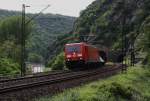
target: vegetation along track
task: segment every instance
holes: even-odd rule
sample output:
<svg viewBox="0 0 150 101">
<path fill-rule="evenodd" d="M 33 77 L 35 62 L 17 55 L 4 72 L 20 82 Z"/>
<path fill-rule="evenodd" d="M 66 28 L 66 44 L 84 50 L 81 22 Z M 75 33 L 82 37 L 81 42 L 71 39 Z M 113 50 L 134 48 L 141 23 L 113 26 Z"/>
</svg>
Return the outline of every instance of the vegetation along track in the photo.
<svg viewBox="0 0 150 101">
<path fill-rule="evenodd" d="M 122 65 L 118 64 L 116 65 L 110 66 L 106 66 L 102 68 L 91 70 L 82 71 L 78 71 L 70 72 L 72 71 L 62 73 L 55 75 L 43 77 L 43 78 L 39 80 L 40 79 L 35 79 L 34 81 L 15 84 L 13 85 L 5 86 L 2 88 L 0 88 L 0 100 L 10 101 L 15 100 L 21 101 L 19 100 L 25 101 L 28 99 L 34 98 L 38 96 L 38 97 L 42 95 L 53 94 L 57 92 L 59 92 L 63 90 L 64 89 L 69 88 L 80 85 L 80 84 L 104 77 L 110 76 L 110 75 L 118 73 L 121 69 Z"/>
</svg>

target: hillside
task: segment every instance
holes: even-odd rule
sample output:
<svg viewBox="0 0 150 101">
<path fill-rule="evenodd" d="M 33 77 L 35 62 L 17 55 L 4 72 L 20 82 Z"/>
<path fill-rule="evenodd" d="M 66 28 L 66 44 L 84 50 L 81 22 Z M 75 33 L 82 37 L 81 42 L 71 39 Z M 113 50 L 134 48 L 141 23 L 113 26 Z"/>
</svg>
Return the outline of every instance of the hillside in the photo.
<svg viewBox="0 0 150 101">
<path fill-rule="evenodd" d="M 30 55 L 34 54 L 37 55 L 41 57 L 44 62 L 47 55 L 51 55 L 51 53 L 48 53 L 48 47 L 54 46 L 53 45 L 53 43 L 57 38 L 58 37 L 68 33 L 72 30 L 73 24 L 76 18 L 74 17 L 65 16 L 56 14 L 41 14 L 41 15 L 34 19 L 34 28 L 32 32 L 27 41 L 26 48 L 29 55 L 32 54 Z M 21 16 L 21 12 L 14 11 L 0 10 L 0 19 L 3 19 L 7 17 L 14 16 Z M 27 18 L 28 17 L 30 18 L 34 16 L 34 14 L 27 14 Z M 54 51 L 56 50 L 54 49 L 53 49 Z"/>
<path fill-rule="evenodd" d="M 30 52 L 34 52 L 43 56 L 44 60 L 48 57 L 50 57 L 51 55 L 55 55 L 57 54 L 52 54 L 53 51 L 57 50 L 53 48 L 50 47 L 56 46 L 53 44 L 56 42 L 57 38 L 64 35 L 69 33 L 72 30 L 73 24 L 75 20 L 75 18 L 73 17 L 64 16 L 60 15 L 45 14 L 40 16 L 35 19 L 36 24 L 36 28 L 35 29 L 31 35 L 30 39 L 29 40 L 29 46 L 28 51 Z M 51 50 L 52 49 L 52 52 L 51 52 L 50 53 L 48 48 L 49 46 Z"/>
<path fill-rule="evenodd" d="M 136 37 L 142 33 L 142 26 L 145 20 L 149 17 L 150 17 L 150 11 L 149 13 L 150 7 L 150 1 L 148 0 L 96 0 L 91 4 L 84 10 L 80 13 L 80 16 L 75 23 L 74 32 L 78 33 L 81 35 L 79 36 L 86 35 L 94 35 L 96 36 L 95 40 L 91 41 L 91 43 L 96 44 L 102 44 L 110 48 L 111 49 L 121 49 L 122 31 L 124 35 L 126 34 L 127 40 L 126 44 L 127 43 L 126 47 L 128 48 L 131 44 L 131 43 L 135 41 Z"/>
</svg>

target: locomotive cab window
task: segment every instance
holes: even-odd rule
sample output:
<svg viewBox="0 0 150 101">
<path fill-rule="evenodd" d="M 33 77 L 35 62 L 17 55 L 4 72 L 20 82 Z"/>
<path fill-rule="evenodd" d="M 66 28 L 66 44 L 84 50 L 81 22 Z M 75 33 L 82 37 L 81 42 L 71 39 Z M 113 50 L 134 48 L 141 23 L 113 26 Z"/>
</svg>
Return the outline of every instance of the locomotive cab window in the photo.
<svg viewBox="0 0 150 101">
<path fill-rule="evenodd" d="M 80 53 L 81 51 L 81 46 L 79 45 L 74 45 L 72 46 L 66 46 L 65 50 L 66 50 L 67 53 L 74 53 L 72 52 Z"/>
</svg>

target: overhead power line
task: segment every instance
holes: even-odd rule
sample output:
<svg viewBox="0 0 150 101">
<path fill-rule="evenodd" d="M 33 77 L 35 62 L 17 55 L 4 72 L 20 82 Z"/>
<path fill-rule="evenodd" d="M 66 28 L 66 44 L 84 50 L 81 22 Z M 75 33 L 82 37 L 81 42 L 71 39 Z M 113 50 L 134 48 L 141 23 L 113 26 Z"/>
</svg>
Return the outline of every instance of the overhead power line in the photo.
<svg viewBox="0 0 150 101">
<path fill-rule="evenodd" d="M 26 24 L 26 25 L 31 22 L 31 21 L 37 17 L 41 14 L 42 14 L 42 12 L 46 10 L 46 9 L 50 7 L 50 5 L 47 5 L 46 7 L 42 9 L 39 13 L 33 16 Z"/>
</svg>

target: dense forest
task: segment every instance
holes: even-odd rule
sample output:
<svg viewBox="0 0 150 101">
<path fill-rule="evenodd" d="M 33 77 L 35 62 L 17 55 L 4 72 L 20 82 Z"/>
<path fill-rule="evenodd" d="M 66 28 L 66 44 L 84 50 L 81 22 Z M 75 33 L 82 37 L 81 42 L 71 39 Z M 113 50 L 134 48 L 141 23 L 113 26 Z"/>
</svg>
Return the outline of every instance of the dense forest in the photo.
<svg viewBox="0 0 150 101">
<path fill-rule="evenodd" d="M 15 74 L 20 72 L 21 55 L 21 45 L 22 35 L 20 34 L 21 32 L 22 27 L 20 26 L 22 25 L 21 18 L 20 16 L 12 16 L 14 17 L 9 17 L 4 19 L 0 21 L 0 47 L 1 45 L 0 50 L 0 74 L 7 74 L 12 73 L 10 74 Z M 32 31 L 33 26 L 32 22 L 26 26 L 25 30 L 26 32 L 24 37 L 26 41 L 28 39 L 29 35 Z M 28 20 L 30 19 L 25 19 Z"/>
<path fill-rule="evenodd" d="M 74 21 L 75 21 L 75 18 L 73 17 L 59 15 L 47 14 L 43 14 L 41 15 L 35 19 L 35 27 L 33 31 L 30 35 L 30 38 L 28 39 L 27 48 L 27 52 L 29 52 L 29 56 L 37 55 L 41 56 L 43 58 L 41 62 L 46 62 L 46 61 L 48 57 L 52 57 L 52 55 L 57 55 L 53 53 L 52 52 L 55 52 L 55 49 L 50 47 L 52 47 L 54 46 L 54 42 L 60 37 L 67 34 L 72 30 Z M 49 47 L 53 50 L 52 51 L 51 53 L 48 48 Z M 33 60 L 32 56 L 31 58 L 29 57 L 29 60 Z M 39 62 L 41 61 L 36 61 Z"/>
<path fill-rule="evenodd" d="M 55 14 L 41 14 L 37 17 L 26 26 L 26 62 L 43 63 L 45 63 L 46 59 L 46 58 L 51 56 L 51 54 L 48 49 L 48 47 L 51 48 L 58 37 L 60 37 L 69 33 L 72 29 L 74 20 L 75 20 L 75 17 L 72 17 Z M 21 19 L 21 12 L 14 11 L 0 10 L 0 46 L 1 44 L 0 51 L 0 74 L 7 74 L 11 73 L 15 74 L 19 72 L 20 70 L 21 50 L 20 51 L 21 45 Z M 27 22 L 36 14 L 26 14 L 26 22 Z M 52 49 L 52 52 L 54 51 L 55 53 L 55 49 Z"/>
<path fill-rule="evenodd" d="M 121 49 L 122 39 L 122 33 L 125 38 L 126 36 L 126 51 L 128 51 L 128 50 L 132 44 L 136 45 L 136 50 L 144 50 L 144 45 L 145 47 L 146 48 L 150 47 L 146 45 L 150 44 L 149 43 L 150 26 L 149 27 L 150 21 L 150 11 L 149 13 L 150 7 L 150 1 L 148 0 L 96 0 L 91 4 L 86 8 L 88 9 L 81 11 L 80 16 L 75 23 L 74 32 L 78 33 L 81 35 L 79 36 L 86 35 L 96 35 L 95 39 L 90 42 L 93 44 L 101 44 L 108 47 L 111 50 L 116 50 Z M 143 44 L 143 45 L 139 45 L 142 43 Z M 142 42 L 146 42 L 147 43 L 144 43 Z M 143 36 L 143 38 L 140 37 Z M 148 49 L 145 50 L 148 51 Z"/>
<path fill-rule="evenodd" d="M 47 52 L 47 48 L 48 46 L 50 47 L 52 43 L 56 40 L 58 36 L 62 36 L 62 35 L 66 34 L 72 30 L 73 24 L 76 18 L 74 17 L 65 16 L 57 14 L 40 14 L 39 16 L 34 19 L 34 27 L 31 34 L 30 35 L 27 41 L 27 50 L 30 54 L 35 53 L 38 55 L 42 56 L 44 59 Z M 14 11 L 0 10 L 1 16 L 0 14 L 0 19 L 5 19 L 7 17 L 16 16 L 21 15 L 21 12 Z M 26 14 L 26 15 L 29 19 L 35 15 L 33 14 Z"/>
<path fill-rule="evenodd" d="M 132 35 L 134 35 L 130 33 L 138 34 L 139 31 L 142 26 L 142 24 L 149 16 L 149 0 L 107 0 L 97 0 L 87 7 L 87 9 L 81 12 L 80 17 L 76 20 L 74 31 L 81 34 L 95 34 L 97 35 L 97 39 L 98 41 L 103 40 L 102 44 L 103 43 L 108 46 L 117 48 L 117 46 L 114 46 L 114 42 L 119 41 L 121 40 L 117 40 L 120 38 L 122 31 L 122 25 L 123 21 L 125 23 L 124 28 L 124 30 L 128 35 L 129 38 Z M 109 42 L 108 40 L 109 38 Z"/>
</svg>

